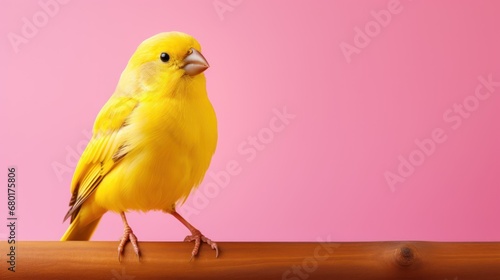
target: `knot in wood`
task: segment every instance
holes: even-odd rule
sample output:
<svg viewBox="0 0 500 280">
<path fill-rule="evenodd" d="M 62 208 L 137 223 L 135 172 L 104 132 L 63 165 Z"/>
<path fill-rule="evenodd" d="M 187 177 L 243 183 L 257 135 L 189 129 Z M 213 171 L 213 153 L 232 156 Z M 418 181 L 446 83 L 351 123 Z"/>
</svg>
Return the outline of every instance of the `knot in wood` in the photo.
<svg viewBox="0 0 500 280">
<path fill-rule="evenodd" d="M 415 256 L 414 251 L 412 248 L 405 246 L 398 248 L 396 252 L 396 261 L 399 265 L 404 266 L 409 266 L 413 264 L 415 260 Z"/>
</svg>

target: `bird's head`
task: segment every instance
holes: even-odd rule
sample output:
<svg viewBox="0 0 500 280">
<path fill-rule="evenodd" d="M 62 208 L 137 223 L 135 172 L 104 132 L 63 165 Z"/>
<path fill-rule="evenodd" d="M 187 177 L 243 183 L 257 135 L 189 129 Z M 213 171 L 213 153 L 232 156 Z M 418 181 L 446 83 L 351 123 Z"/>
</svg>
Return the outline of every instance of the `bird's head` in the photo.
<svg viewBox="0 0 500 280">
<path fill-rule="evenodd" d="M 202 74 L 209 66 L 208 62 L 201 53 L 201 47 L 197 40 L 187 34 L 179 32 L 165 32 L 152 36 L 141 43 L 129 61 L 127 67 L 123 73 L 120 82 L 123 82 L 135 88 L 139 87 L 144 90 L 157 90 L 168 89 L 175 86 L 180 82 L 204 82 L 204 75 Z M 133 81 L 133 85 L 129 84 Z"/>
</svg>

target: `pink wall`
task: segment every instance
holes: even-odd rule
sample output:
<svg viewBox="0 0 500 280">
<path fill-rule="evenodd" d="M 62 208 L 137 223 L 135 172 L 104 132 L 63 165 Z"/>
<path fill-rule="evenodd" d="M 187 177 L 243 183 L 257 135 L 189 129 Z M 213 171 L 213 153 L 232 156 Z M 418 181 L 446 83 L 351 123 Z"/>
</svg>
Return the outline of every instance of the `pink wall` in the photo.
<svg viewBox="0 0 500 280">
<path fill-rule="evenodd" d="M 58 240 L 68 226 L 62 222 L 70 195 L 69 185 L 77 154 L 84 146 L 96 114 L 112 92 L 131 54 L 143 39 L 162 31 L 179 30 L 192 34 L 200 41 L 211 68 L 206 72 L 209 94 L 218 114 L 220 139 L 210 170 L 211 174 L 180 211 L 214 241 L 252 240 L 314 241 L 318 238 L 343 241 L 358 240 L 500 240 L 500 182 L 498 169 L 500 162 L 500 83 L 500 38 L 498 34 L 500 1 L 415 1 L 405 0 L 355 1 L 252 1 L 232 0 L 180 1 L 99 1 L 23 1 L 5 0 L 0 2 L 1 66 L 0 70 L 1 176 L 6 179 L 8 164 L 18 167 L 18 237 L 23 240 Z M 131 213 L 128 218 L 140 240 L 182 240 L 187 231 L 172 217 L 159 213 Z M 93 238 L 97 240 L 116 240 L 123 233 L 119 215 L 108 213 Z M 0 197 L 0 220 L 6 221 L 5 185 Z M 223 175 L 228 164 L 239 165 L 230 175 Z M 273 121 L 286 107 L 287 117 Z M 258 145 L 252 146 L 248 137 L 257 137 Z"/>
</svg>

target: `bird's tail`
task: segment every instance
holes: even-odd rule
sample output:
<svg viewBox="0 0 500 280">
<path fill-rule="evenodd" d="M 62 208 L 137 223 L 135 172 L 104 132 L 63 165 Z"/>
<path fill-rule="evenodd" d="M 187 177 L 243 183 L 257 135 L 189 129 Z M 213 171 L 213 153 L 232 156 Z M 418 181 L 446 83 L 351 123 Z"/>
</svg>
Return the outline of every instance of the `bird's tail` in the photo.
<svg viewBox="0 0 500 280">
<path fill-rule="evenodd" d="M 76 219 L 72 221 L 70 225 L 64 235 L 62 236 L 61 241 L 68 241 L 72 240 L 77 241 L 85 241 L 90 239 L 98 224 L 101 218 L 100 217 L 97 219 L 85 225 L 82 225 L 77 216 L 77 218 Z"/>
<path fill-rule="evenodd" d="M 78 241 L 85 241 L 90 239 L 98 224 L 103 215 L 106 211 L 105 209 L 98 207 L 94 204 L 84 204 L 79 210 L 75 218 L 71 222 L 67 230 L 63 236 L 62 235 L 61 241 L 67 241 L 71 240 Z"/>
</svg>

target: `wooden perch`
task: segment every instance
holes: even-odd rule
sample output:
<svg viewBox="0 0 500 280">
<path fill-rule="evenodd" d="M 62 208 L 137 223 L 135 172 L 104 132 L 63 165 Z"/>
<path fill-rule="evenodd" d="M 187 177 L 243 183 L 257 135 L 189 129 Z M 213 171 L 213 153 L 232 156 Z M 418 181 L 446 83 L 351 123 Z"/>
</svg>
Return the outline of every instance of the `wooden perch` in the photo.
<svg viewBox="0 0 500 280">
<path fill-rule="evenodd" d="M 193 243 L 147 242 L 139 243 L 142 253 L 141 262 L 135 256 L 130 244 L 126 245 L 125 254 L 120 264 L 117 255 L 118 242 L 41 242 L 17 241 L 16 246 L 15 272 L 8 271 L 9 263 L 4 260 L 11 246 L 1 241 L 1 262 L 0 279 L 104 279 L 108 280 L 177 279 L 282 279 L 298 280 L 308 279 L 406 279 L 467 280 L 500 279 L 500 243 L 380 242 L 317 243 L 251 243 L 219 242 L 220 256 L 215 259 L 215 252 L 203 243 L 198 258 L 189 261 Z"/>
</svg>

